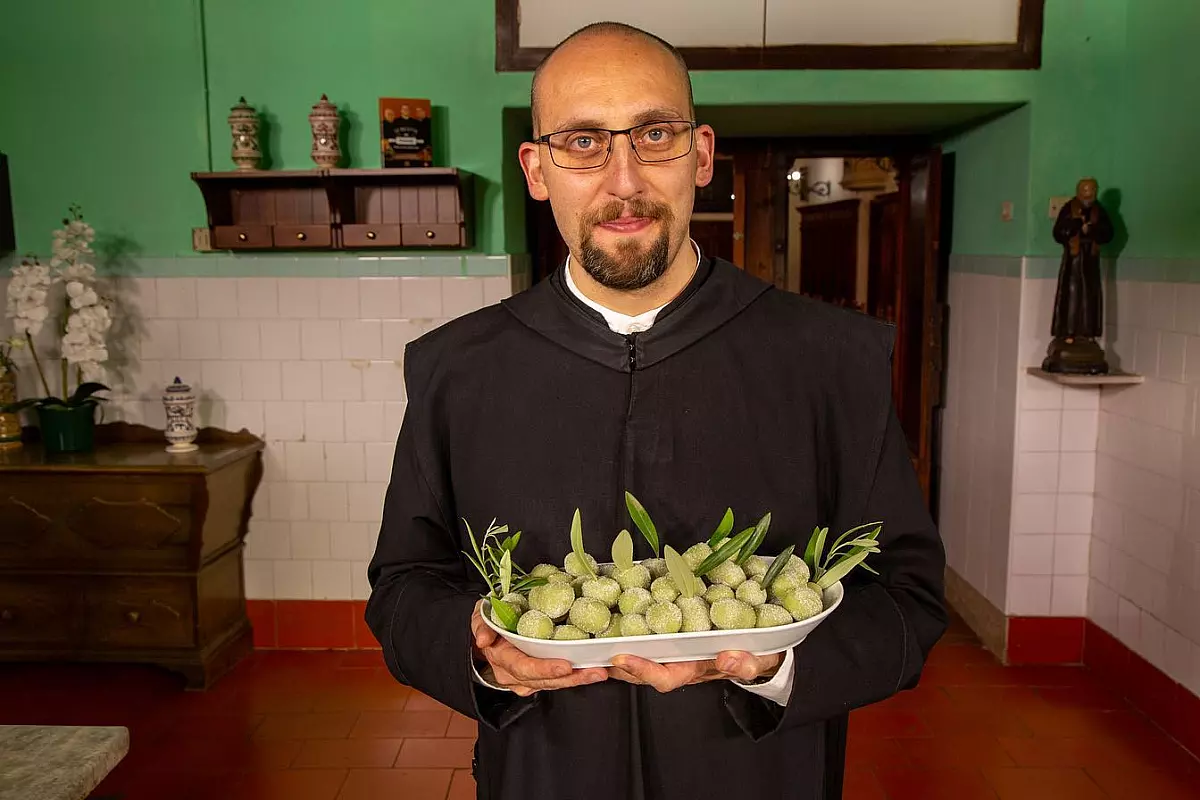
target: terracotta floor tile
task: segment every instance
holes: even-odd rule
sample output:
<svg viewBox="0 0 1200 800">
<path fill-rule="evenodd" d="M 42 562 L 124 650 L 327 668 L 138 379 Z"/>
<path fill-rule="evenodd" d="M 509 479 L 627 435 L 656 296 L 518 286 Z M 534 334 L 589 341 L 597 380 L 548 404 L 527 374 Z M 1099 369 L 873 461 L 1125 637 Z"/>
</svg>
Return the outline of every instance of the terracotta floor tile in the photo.
<svg viewBox="0 0 1200 800">
<path fill-rule="evenodd" d="M 873 770 L 867 769 L 858 769 L 847 767 L 843 783 L 843 800 L 889 800 L 886 795 Z"/>
<path fill-rule="evenodd" d="M 1037 690 L 1037 693 L 1047 705 L 1055 707 L 1102 710 L 1132 710 L 1132 706 L 1116 692 L 1101 687 L 1044 687 Z"/>
<path fill-rule="evenodd" d="M 449 790 L 454 772 L 448 769 L 357 769 L 351 771 L 336 800 L 383 800 L 393 798 L 397 800 L 444 800 Z"/>
<path fill-rule="evenodd" d="M 347 769 L 322 770 L 305 769 L 301 770 L 285 770 L 248 773 L 228 797 L 228 800 L 336 800 L 343 785 L 347 780 Z"/>
<path fill-rule="evenodd" d="M 450 720 L 451 711 L 403 711 L 399 712 L 377 711 L 364 711 L 359 716 L 350 734 L 350 738 L 418 738 L 443 737 L 446 733 Z"/>
<path fill-rule="evenodd" d="M 449 792 L 446 800 L 476 800 L 476 784 L 470 770 L 455 770 Z"/>
<path fill-rule="evenodd" d="M 450 711 L 448 707 L 433 699 L 425 695 L 418 692 L 411 692 L 408 697 L 404 710 L 409 711 Z"/>
<path fill-rule="evenodd" d="M 1080 768 L 1103 758 L 1095 742 L 1085 739 L 1030 737 L 1001 737 L 999 741 L 1006 751 L 1013 759 L 1016 766 L 1023 767 L 1047 767 Z"/>
<path fill-rule="evenodd" d="M 1113 798 L 1151 798 L 1155 800 L 1196 800 L 1200 795 L 1200 779 L 1194 774 L 1138 769 L 1120 764 L 1086 767 L 1087 774 Z"/>
<path fill-rule="evenodd" d="M 363 681 L 366 685 L 354 685 L 355 678 L 349 677 L 345 686 L 334 687 L 312 696 L 309 710 L 314 712 L 357 711 L 403 711 L 409 699 L 409 691 L 398 684 L 394 687 L 378 686 Z M 352 671 L 345 671 L 353 676 Z"/>
<path fill-rule="evenodd" d="M 964 768 L 1007 767 L 1016 765 L 1014 760 L 996 737 L 988 735 L 969 735 L 922 738 L 899 738 L 894 740 L 900 750 L 915 768 L 936 769 L 949 765 Z"/>
<path fill-rule="evenodd" d="M 997 800 L 997 794 L 986 782 L 981 771 L 977 770 L 948 768 L 935 770 L 910 768 L 906 769 L 876 769 L 876 775 L 889 800 Z"/>
<path fill-rule="evenodd" d="M 476 721 L 455 712 L 453 712 L 450 723 L 445 735 L 448 737 L 463 738 L 476 738 L 478 730 L 478 725 Z"/>
<path fill-rule="evenodd" d="M 920 716 L 929 734 L 941 737 L 971 735 L 988 735 L 998 737 L 1020 737 L 1033 735 L 1032 730 L 1018 714 L 1009 712 L 973 709 L 969 706 L 950 709 L 931 709 L 921 712 Z"/>
<path fill-rule="evenodd" d="M 1034 710 L 1020 710 L 1018 715 L 1034 736 L 1052 738 L 1087 738 L 1111 732 L 1115 735 L 1154 735 L 1159 732 L 1139 713 L 1132 711 L 1112 711 L 1066 708 L 1055 708 L 1042 711 Z"/>
<path fill-rule="evenodd" d="M 295 768 L 387 768 L 394 764 L 402 743 L 401 739 L 334 739 L 324 740 L 316 739 L 305 741 L 302 748 L 293 760 L 291 766 Z"/>
<path fill-rule="evenodd" d="M 346 738 L 354 727 L 359 714 L 353 711 L 349 712 L 268 714 L 263 722 L 254 732 L 253 739 L 321 739 Z"/>
<path fill-rule="evenodd" d="M 394 765 L 399 768 L 419 767 L 440 768 L 470 768 L 475 740 L 459 738 L 429 739 L 414 739 L 405 740 Z"/>
<path fill-rule="evenodd" d="M 913 764 L 899 745 L 897 739 L 868 736 L 851 735 L 847 740 L 846 768 L 864 768 L 862 769 L 909 767 Z"/>
<path fill-rule="evenodd" d="M 868 706 L 851 712 L 849 727 L 851 735 L 881 737 L 914 736 L 930 735 L 919 714 L 909 711 L 896 711 L 876 706 Z"/>
<path fill-rule="evenodd" d="M 1108 800 L 1109 796 L 1100 788 L 1084 770 L 1069 768 L 1001 768 L 984 769 L 985 778 L 1002 800 Z"/>
</svg>

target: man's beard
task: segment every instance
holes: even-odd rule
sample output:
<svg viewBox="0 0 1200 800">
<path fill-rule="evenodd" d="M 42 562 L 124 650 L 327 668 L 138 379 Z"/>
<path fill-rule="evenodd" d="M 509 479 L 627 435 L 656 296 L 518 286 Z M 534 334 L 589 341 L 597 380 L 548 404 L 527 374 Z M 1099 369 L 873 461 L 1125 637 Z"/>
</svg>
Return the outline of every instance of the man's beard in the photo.
<svg viewBox="0 0 1200 800">
<path fill-rule="evenodd" d="M 636 199 L 626 204 L 616 200 L 581 220 L 581 241 L 580 262 L 587 274 L 600 284 L 610 289 L 626 291 L 638 290 L 651 284 L 663 275 L 669 265 L 669 236 L 674 215 L 668 205 Z M 619 218 L 627 205 L 632 216 L 659 220 L 661 232 L 644 252 L 635 240 L 626 241 L 616 245 L 616 252 L 611 254 L 595 243 L 594 236 L 595 226 Z"/>
</svg>

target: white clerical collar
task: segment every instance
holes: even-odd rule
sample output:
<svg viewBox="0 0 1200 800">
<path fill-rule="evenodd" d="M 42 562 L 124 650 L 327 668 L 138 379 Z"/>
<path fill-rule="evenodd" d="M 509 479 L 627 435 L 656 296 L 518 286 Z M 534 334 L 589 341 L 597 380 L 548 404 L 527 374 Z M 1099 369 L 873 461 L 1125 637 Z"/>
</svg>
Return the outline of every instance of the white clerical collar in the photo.
<svg viewBox="0 0 1200 800">
<path fill-rule="evenodd" d="M 568 254 L 564 267 L 567 284 L 571 292 L 582 302 L 602 315 L 610 328 L 614 331 L 623 335 L 646 330 L 653 325 L 656 317 L 666 304 L 634 316 L 624 314 L 607 308 L 586 297 L 579 289 L 573 280 L 570 268 L 570 254 Z M 698 269 L 701 256 L 700 248 L 694 240 L 688 239 L 696 252 Z"/>
</svg>

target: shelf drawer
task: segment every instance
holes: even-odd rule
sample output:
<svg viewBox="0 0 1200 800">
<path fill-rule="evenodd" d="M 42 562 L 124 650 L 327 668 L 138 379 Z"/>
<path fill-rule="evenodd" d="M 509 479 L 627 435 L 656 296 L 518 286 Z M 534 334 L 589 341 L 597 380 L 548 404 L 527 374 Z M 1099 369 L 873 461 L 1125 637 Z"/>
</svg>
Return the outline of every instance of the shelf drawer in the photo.
<svg viewBox="0 0 1200 800">
<path fill-rule="evenodd" d="M 150 648 L 193 646 L 195 642 L 195 618 L 191 587 L 185 579 L 127 577 L 96 580 L 87 588 L 87 644 L 96 647 Z"/>
<path fill-rule="evenodd" d="M 348 224 L 342 226 L 342 245 L 347 248 L 398 247 L 401 243 L 401 226 L 397 224 Z"/>
<path fill-rule="evenodd" d="M 332 228 L 328 225 L 275 225 L 274 230 L 274 243 L 276 247 L 317 248 L 327 248 L 332 246 Z"/>
<path fill-rule="evenodd" d="M 59 644 L 68 642 L 71 638 L 71 622 L 74 618 L 73 609 L 75 594 L 71 586 L 45 578 L 25 579 L 8 574 L 0 578 L 0 644 L 8 645 Z"/>
<path fill-rule="evenodd" d="M 402 226 L 402 245 L 408 247 L 429 247 L 442 246 L 459 247 L 461 240 L 461 229 L 459 224 L 454 223 L 450 224 L 439 223 L 437 224 L 406 224 Z"/>
<path fill-rule="evenodd" d="M 242 226 L 214 226 L 212 238 L 214 249 L 234 249 L 267 248 L 272 247 L 273 241 L 271 227 L 264 225 L 246 225 Z"/>
</svg>

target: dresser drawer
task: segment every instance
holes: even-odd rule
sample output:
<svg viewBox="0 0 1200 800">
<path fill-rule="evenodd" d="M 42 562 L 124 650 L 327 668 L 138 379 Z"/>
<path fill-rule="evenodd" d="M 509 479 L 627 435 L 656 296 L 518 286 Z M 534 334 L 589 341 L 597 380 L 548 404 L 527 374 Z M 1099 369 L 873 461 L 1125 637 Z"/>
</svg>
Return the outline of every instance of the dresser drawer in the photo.
<svg viewBox="0 0 1200 800">
<path fill-rule="evenodd" d="M 401 226 L 397 224 L 356 224 L 342 225 L 342 245 L 347 248 L 398 247 L 401 243 Z"/>
<path fill-rule="evenodd" d="M 273 235 L 274 243 L 276 248 L 329 248 L 332 244 L 332 228 L 328 225 L 275 225 Z"/>
<path fill-rule="evenodd" d="M 94 647 L 149 648 L 192 646 L 195 640 L 195 622 L 193 589 L 185 579 L 129 577 L 97 580 L 87 587 L 87 645 Z"/>
<path fill-rule="evenodd" d="M 46 578 L 26 579 L 4 574 L 0 579 L 0 645 L 38 645 L 65 644 L 70 642 L 75 594 L 72 586 Z"/>
<path fill-rule="evenodd" d="M 239 249 L 270 248 L 273 243 L 272 231 L 270 226 L 264 225 L 245 225 L 243 226 L 214 226 L 212 234 L 213 246 L 217 249 Z"/>
<path fill-rule="evenodd" d="M 434 224 L 406 224 L 402 226 L 401 236 L 403 246 L 410 247 L 459 246 L 461 241 L 460 225 L 454 224 L 438 223 Z"/>
</svg>

